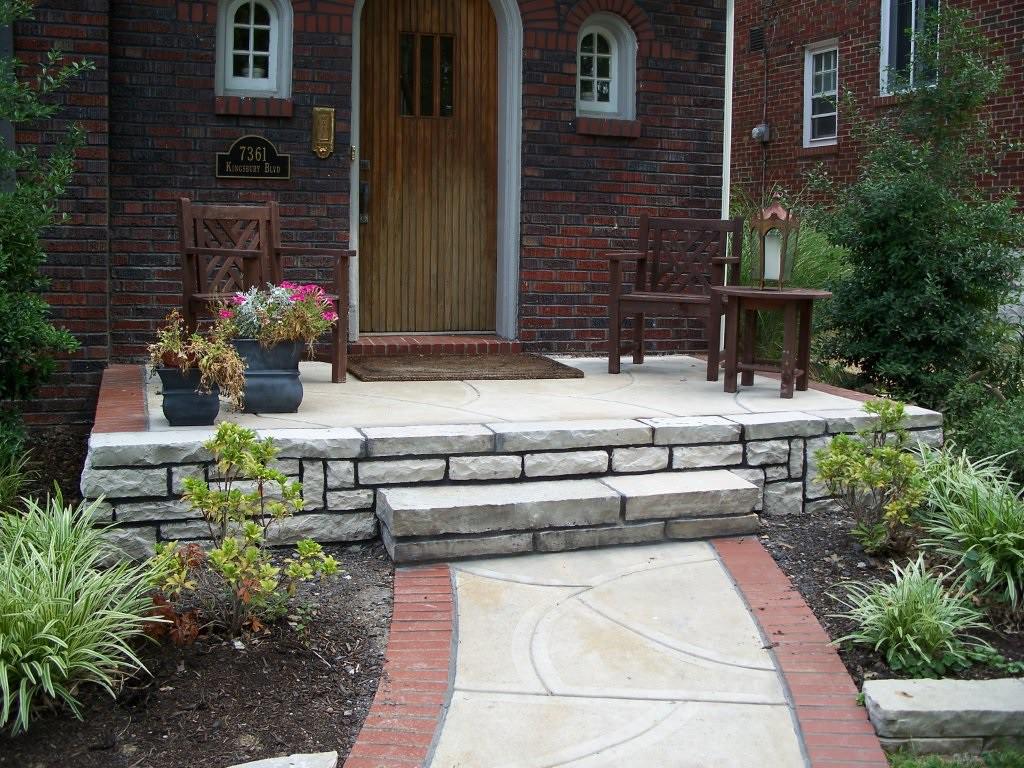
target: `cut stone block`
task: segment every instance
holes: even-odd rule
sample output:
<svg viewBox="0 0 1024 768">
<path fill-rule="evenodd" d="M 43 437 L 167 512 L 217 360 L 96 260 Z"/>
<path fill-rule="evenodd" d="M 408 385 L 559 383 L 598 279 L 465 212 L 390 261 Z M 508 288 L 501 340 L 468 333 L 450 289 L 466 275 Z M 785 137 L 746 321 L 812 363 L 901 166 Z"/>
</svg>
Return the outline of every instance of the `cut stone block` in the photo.
<svg viewBox="0 0 1024 768">
<path fill-rule="evenodd" d="M 694 539 L 736 535 L 753 534 L 759 530 L 760 522 L 756 514 L 727 517 L 712 517 L 689 520 L 671 520 L 666 523 L 665 533 L 668 538 L 677 539 Z"/>
<path fill-rule="evenodd" d="M 818 465 L 816 454 L 830 446 L 832 437 L 820 437 L 806 441 L 806 478 L 805 497 L 809 499 L 816 499 L 830 496 L 830 492 L 826 485 L 818 480 Z"/>
<path fill-rule="evenodd" d="M 666 472 L 642 475 L 611 476 L 602 482 L 625 497 L 625 516 L 627 520 L 715 516 L 750 513 L 757 500 L 758 492 L 757 488 L 726 470 L 686 472 Z"/>
<path fill-rule="evenodd" d="M 805 441 L 798 438 L 790 441 L 789 476 L 794 479 L 802 478 L 804 469 L 804 459 Z"/>
<path fill-rule="evenodd" d="M 790 457 L 790 448 L 788 440 L 780 439 L 781 440 L 753 441 L 746 443 L 746 463 L 752 466 L 787 464 Z"/>
<path fill-rule="evenodd" d="M 178 541 L 183 540 L 210 539 L 210 532 L 209 525 L 203 520 L 192 520 L 173 522 L 165 522 L 160 525 L 160 535 L 162 539 Z"/>
<path fill-rule="evenodd" d="M 668 447 L 639 447 L 635 448 L 617 448 L 612 451 L 612 469 L 616 472 L 628 473 L 660 471 L 668 467 L 670 454 Z"/>
<path fill-rule="evenodd" d="M 678 469 L 705 468 L 732 466 L 741 464 L 743 460 L 743 445 L 739 443 L 722 444 L 699 446 L 687 446 L 673 448 L 673 468 Z"/>
<path fill-rule="evenodd" d="M 212 437 L 213 430 L 209 428 L 176 431 L 93 433 L 89 440 L 89 464 L 94 467 L 173 464 L 210 461 L 213 457 L 201 444 Z"/>
<path fill-rule="evenodd" d="M 326 472 L 327 488 L 332 490 L 336 489 L 353 487 L 355 483 L 355 471 L 354 462 L 350 461 L 326 461 Z"/>
<path fill-rule="evenodd" d="M 324 509 L 325 476 L 324 461 L 312 461 L 302 460 L 302 494 L 305 509 Z"/>
<path fill-rule="evenodd" d="M 739 425 L 727 419 L 716 416 L 698 416 L 696 417 L 663 417 L 643 419 L 640 420 L 654 428 L 654 444 L 659 445 L 681 445 L 701 443 L 736 442 L 741 438 L 741 429 Z"/>
<path fill-rule="evenodd" d="M 646 543 L 660 541 L 665 538 L 665 523 L 660 521 L 607 528 L 600 528 L 542 531 L 535 534 L 535 547 L 538 552 L 550 552 L 572 550 L 585 548 Z"/>
<path fill-rule="evenodd" d="M 533 541 L 533 533 L 520 533 L 464 537 L 448 537 L 441 539 L 408 541 L 394 538 L 385 525 L 381 525 L 381 536 L 386 549 L 394 562 L 399 563 L 433 560 L 447 560 L 459 558 L 522 553 L 532 551 Z"/>
<path fill-rule="evenodd" d="M 765 468 L 766 481 L 770 482 L 777 482 L 777 481 L 789 479 L 789 474 L 788 465 L 782 466 L 770 466 Z"/>
<path fill-rule="evenodd" d="M 768 515 L 799 514 L 803 509 L 803 483 L 796 481 L 766 483 L 764 490 L 763 512 Z"/>
<path fill-rule="evenodd" d="M 619 494 L 597 480 L 562 480 L 489 485 L 382 488 L 377 491 L 377 514 L 394 536 L 433 536 L 464 533 L 482 533 L 513 530 L 531 530 L 552 527 L 588 526 L 619 522 L 620 501 Z"/>
<path fill-rule="evenodd" d="M 911 738 L 1018 736 L 1024 732 L 1024 679 L 1005 678 L 990 680 L 919 679 L 915 680 L 869 680 L 864 683 L 863 690 L 868 714 L 880 737 Z"/>
<path fill-rule="evenodd" d="M 653 428 L 638 421 L 628 420 L 579 420 L 575 421 L 541 422 L 505 422 L 486 425 L 496 433 L 496 451 L 501 452 L 527 451 L 650 444 Z"/>
<path fill-rule="evenodd" d="M 338 754 L 335 750 L 330 752 L 295 754 L 285 757 L 277 757 L 264 759 L 231 766 L 229 768 L 336 768 L 338 764 Z"/>
<path fill-rule="evenodd" d="M 271 437 L 274 441 L 280 457 L 290 458 L 297 457 L 306 459 L 311 458 L 337 459 L 359 457 L 364 452 L 364 437 L 356 429 L 347 427 L 336 427 L 326 428 L 311 428 L 267 430 L 260 431 L 260 438 Z"/>
<path fill-rule="evenodd" d="M 940 412 L 927 409 L 912 405 L 908 405 L 905 409 L 905 427 L 913 429 L 935 427 L 942 427 L 944 423 L 944 415 Z"/>
<path fill-rule="evenodd" d="M 192 510 L 186 502 L 180 499 L 170 499 L 145 502 L 121 502 L 116 505 L 116 519 L 118 523 L 127 523 L 201 518 L 202 514 L 198 511 Z"/>
<path fill-rule="evenodd" d="M 458 481 L 512 479 L 520 477 L 522 473 L 523 462 L 522 457 L 515 455 L 491 455 L 487 456 L 468 456 L 450 457 L 449 462 L 449 479 Z"/>
<path fill-rule="evenodd" d="M 185 492 L 183 480 L 187 478 L 196 478 L 201 480 L 205 480 L 204 465 L 185 465 L 183 466 L 176 466 L 171 468 L 171 491 L 175 494 L 181 494 Z"/>
<path fill-rule="evenodd" d="M 933 448 L 938 448 L 942 446 L 944 442 L 944 434 L 942 429 L 927 429 L 923 430 L 913 431 L 909 433 L 909 440 L 911 445 L 915 445 L 921 443 Z"/>
<path fill-rule="evenodd" d="M 763 503 L 763 490 L 765 483 L 765 473 L 763 469 L 759 468 L 738 468 L 730 470 L 732 473 L 755 486 L 758 490 L 758 497 L 757 502 L 754 507 L 754 511 L 761 511 Z"/>
<path fill-rule="evenodd" d="M 103 559 L 112 563 L 124 557 L 134 560 L 144 560 L 154 555 L 157 530 L 156 526 L 126 527 L 118 527 L 110 528 L 104 532 L 104 537 L 111 550 L 111 557 Z"/>
<path fill-rule="evenodd" d="M 544 477 L 604 473 L 608 468 L 608 454 L 603 451 L 577 451 L 575 452 L 562 452 L 529 454 L 524 457 L 524 472 L 527 477 Z"/>
<path fill-rule="evenodd" d="M 759 440 L 798 436 L 803 437 L 819 435 L 825 432 L 827 424 L 823 418 L 799 412 L 777 412 L 773 413 L 753 413 L 729 415 L 728 419 L 742 426 L 745 440 Z"/>
<path fill-rule="evenodd" d="M 825 419 L 828 433 L 853 433 L 860 430 L 874 427 L 878 423 L 878 418 L 860 408 L 849 408 L 832 410 L 816 411 L 815 415 Z"/>
<path fill-rule="evenodd" d="M 367 485 L 376 485 L 392 483 L 412 483 L 434 481 L 444 479 L 446 464 L 445 459 L 435 458 L 433 459 L 402 459 L 386 461 L 363 461 L 358 464 L 358 476 L 360 484 Z"/>
<path fill-rule="evenodd" d="M 168 473 L 166 468 L 124 469 L 96 469 L 87 465 L 81 479 L 81 490 L 84 498 L 97 498 L 103 496 L 109 499 L 164 496 L 168 495 Z"/>
<path fill-rule="evenodd" d="M 372 457 L 413 455 L 447 455 L 457 453 L 481 453 L 493 451 L 495 443 L 494 432 L 481 425 L 422 425 L 416 426 L 382 427 L 365 428 L 361 430 L 367 437 L 367 455 Z"/>
<path fill-rule="evenodd" d="M 344 514 L 332 513 L 302 514 L 283 519 L 274 524 L 267 541 L 272 544 L 292 544 L 301 539 L 310 538 L 318 542 L 343 542 L 364 540 L 374 538 L 377 534 L 377 525 L 376 516 L 370 511 Z"/>
<path fill-rule="evenodd" d="M 351 489 L 353 490 L 328 491 L 326 496 L 327 510 L 347 510 L 371 508 L 374 502 L 374 491 L 370 489 Z"/>
</svg>

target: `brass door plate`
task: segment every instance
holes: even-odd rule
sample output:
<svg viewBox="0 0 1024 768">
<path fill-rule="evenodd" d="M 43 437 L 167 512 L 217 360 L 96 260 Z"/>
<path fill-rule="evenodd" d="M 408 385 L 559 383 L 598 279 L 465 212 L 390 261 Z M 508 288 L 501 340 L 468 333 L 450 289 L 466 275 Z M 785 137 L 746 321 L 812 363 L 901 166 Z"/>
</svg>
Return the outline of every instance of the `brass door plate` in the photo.
<svg viewBox="0 0 1024 768">
<path fill-rule="evenodd" d="M 312 148 L 315 155 L 321 159 L 326 159 L 334 152 L 335 129 L 334 108 L 322 107 L 313 107 L 312 136 Z"/>
</svg>

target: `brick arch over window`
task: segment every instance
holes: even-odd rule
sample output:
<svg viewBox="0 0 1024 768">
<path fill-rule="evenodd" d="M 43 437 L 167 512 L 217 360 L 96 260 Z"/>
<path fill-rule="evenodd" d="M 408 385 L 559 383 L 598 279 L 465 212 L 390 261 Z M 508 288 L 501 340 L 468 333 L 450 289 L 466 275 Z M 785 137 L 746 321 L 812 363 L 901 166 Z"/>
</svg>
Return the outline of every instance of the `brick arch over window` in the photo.
<svg viewBox="0 0 1024 768">
<path fill-rule="evenodd" d="M 577 36 L 582 25 L 596 13 L 603 12 L 619 16 L 629 24 L 636 36 L 639 55 L 646 56 L 652 53 L 651 46 L 655 39 L 654 29 L 645 11 L 632 0 L 579 0 L 570 10 L 565 19 L 565 32 L 573 38 Z"/>
</svg>

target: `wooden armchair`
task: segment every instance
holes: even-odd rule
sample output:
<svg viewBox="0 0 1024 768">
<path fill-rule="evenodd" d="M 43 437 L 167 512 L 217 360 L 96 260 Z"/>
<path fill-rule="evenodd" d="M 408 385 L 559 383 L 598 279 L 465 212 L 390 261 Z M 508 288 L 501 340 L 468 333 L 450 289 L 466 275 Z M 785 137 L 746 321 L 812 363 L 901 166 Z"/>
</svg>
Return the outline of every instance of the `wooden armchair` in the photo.
<svg viewBox="0 0 1024 768">
<path fill-rule="evenodd" d="M 621 335 L 623 317 L 633 315 L 633 362 L 640 365 L 644 360 L 644 315 L 703 319 L 708 343 L 707 380 L 716 382 L 721 355 L 720 330 L 724 308 L 721 298 L 710 289 L 715 286 L 738 283 L 744 221 L 740 217 L 729 220 L 674 218 L 657 218 L 641 214 L 639 226 L 638 251 L 609 252 L 610 270 L 609 316 L 609 373 L 620 373 Z M 631 293 L 623 293 L 623 264 L 636 265 Z"/>
<path fill-rule="evenodd" d="M 183 273 L 183 315 L 189 328 L 196 328 L 201 315 L 210 305 L 230 299 L 235 293 L 268 283 L 278 284 L 283 280 L 285 256 L 325 257 L 333 260 L 332 285 L 325 288 L 339 318 L 332 328 L 328 358 L 332 365 L 332 381 L 337 383 L 346 380 L 347 355 L 348 267 L 351 251 L 336 249 L 325 249 L 283 244 L 277 202 L 257 206 L 197 205 L 182 197 L 179 212 L 179 239 Z"/>
</svg>

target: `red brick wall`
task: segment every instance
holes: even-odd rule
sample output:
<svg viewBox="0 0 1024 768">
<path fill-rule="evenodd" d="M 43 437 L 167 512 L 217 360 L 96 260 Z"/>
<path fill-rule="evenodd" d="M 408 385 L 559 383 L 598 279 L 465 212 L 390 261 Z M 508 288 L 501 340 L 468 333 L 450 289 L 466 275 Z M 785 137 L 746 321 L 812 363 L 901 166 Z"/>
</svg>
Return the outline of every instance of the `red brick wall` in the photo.
<svg viewBox="0 0 1024 768">
<path fill-rule="evenodd" d="M 180 302 L 181 279 L 177 246 L 176 200 L 183 195 L 204 202 L 280 200 L 288 237 L 343 246 L 348 242 L 352 2 L 295 0 L 292 104 L 258 102 L 247 108 L 214 97 L 216 2 L 212 0 L 139 0 L 110 4 L 96 0 L 41 0 L 37 23 L 21 25 L 16 31 L 18 53 L 27 58 L 56 39 L 97 60 L 98 70 L 69 99 L 70 115 L 87 121 L 91 144 L 67 206 L 74 214 L 74 226 L 54 231 L 51 264 L 58 317 L 84 339 L 85 349 L 70 362 L 70 371 L 89 374 L 56 381 L 41 409 L 60 402 L 83 419 L 91 418 L 92 398 L 104 362 L 139 360 L 164 314 Z M 725 0 L 520 0 L 524 28 L 520 309 L 520 337 L 528 348 L 566 352 L 603 351 L 607 332 L 607 249 L 632 245 L 640 211 L 717 217 L 720 207 Z M 632 25 L 637 37 L 637 121 L 607 136 L 599 120 L 577 126 L 575 111 L 575 54 L 577 29 L 586 17 L 599 9 L 618 13 Z M 292 180 L 251 182 L 214 179 L 214 156 L 246 131 L 262 134 L 292 156 Z M 336 153 L 324 162 L 313 157 L 308 144 L 313 105 L 336 108 Z M 664 325 L 651 334 L 657 345 L 701 347 L 701 332 L 682 321 Z M 292 278 L 313 278 L 320 264 L 302 264 Z"/>
<path fill-rule="evenodd" d="M 848 135 L 848 125 L 841 114 L 837 146 L 802 148 L 804 46 L 833 38 L 838 38 L 840 88 L 851 89 L 867 113 L 884 108 L 888 100 L 879 96 L 881 1 L 851 2 L 844 0 L 780 0 L 766 5 L 762 0 L 737 0 L 732 161 L 732 184 L 758 199 L 777 184 L 795 193 L 804 187 L 806 171 L 823 162 L 836 177 L 848 181 L 856 176 L 857 148 Z M 992 102 L 992 116 L 996 129 L 1018 139 L 1024 132 L 1024 4 L 1002 0 L 963 0 L 986 32 L 1000 43 L 1010 69 L 1005 94 Z M 1004 159 L 997 182 L 1000 187 L 1024 188 L 1024 153 L 1014 153 Z M 767 63 L 768 121 L 776 135 L 766 147 L 750 137 L 750 130 L 762 120 L 765 89 L 764 80 Z M 750 28 L 764 24 L 767 54 L 749 51 Z"/>
</svg>

